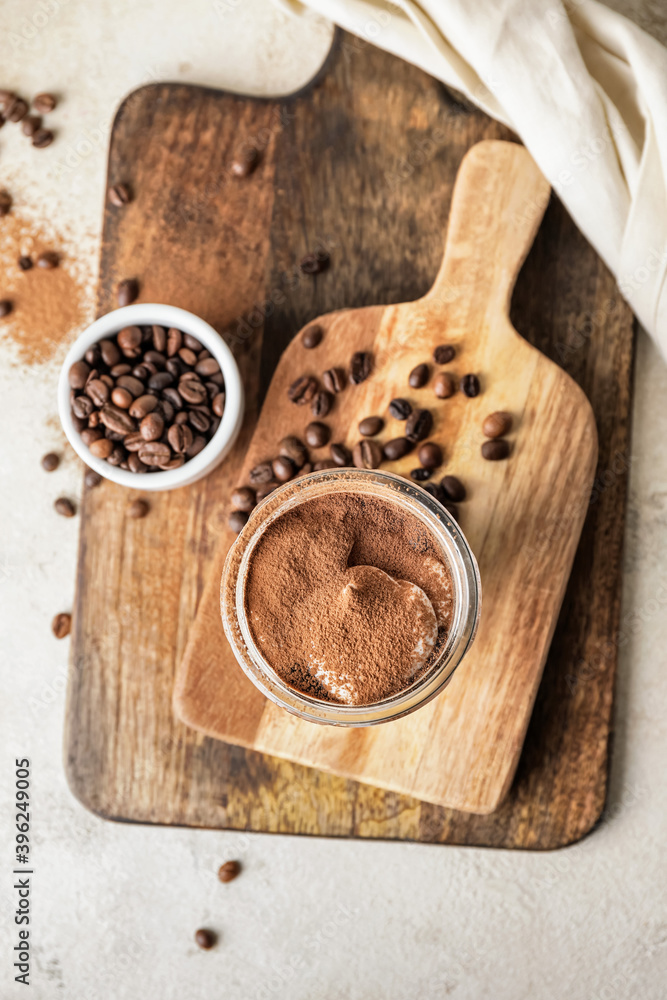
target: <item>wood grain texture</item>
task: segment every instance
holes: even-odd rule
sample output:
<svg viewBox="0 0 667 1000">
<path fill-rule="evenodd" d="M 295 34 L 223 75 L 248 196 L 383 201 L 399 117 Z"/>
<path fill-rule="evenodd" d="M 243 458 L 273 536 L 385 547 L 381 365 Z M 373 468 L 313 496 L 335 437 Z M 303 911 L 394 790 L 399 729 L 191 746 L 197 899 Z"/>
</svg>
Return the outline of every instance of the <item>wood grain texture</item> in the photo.
<svg viewBox="0 0 667 1000">
<path fill-rule="evenodd" d="M 402 395 L 433 413 L 434 426 L 429 438 L 442 446 L 445 469 L 464 481 L 469 497 L 460 507 L 460 522 L 479 563 L 483 592 L 481 621 L 476 642 L 444 694 L 407 718 L 361 732 L 317 725 L 296 719 L 269 701 L 243 677 L 221 630 L 218 567 L 209 579 L 177 679 L 174 706 L 179 718 L 210 736 L 444 806 L 477 813 L 493 813 L 506 793 L 514 774 L 590 496 L 597 456 L 597 437 L 591 405 L 573 379 L 518 335 L 508 318 L 510 295 L 549 199 L 549 187 L 525 149 L 511 142 L 487 141 L 475 145 L 463 159 L 455 185 L 442 266 L 429 293 L 415 302 L 334 312 L 316 320 L 326 332 L 320 346 L 308 351 L 297 335 L 279 360 L 238 483 L 246 484 L 251 467 L 276 456 L 278 440 L 290 434 L 303 439 L 311 412 L 290 402 L 286 391 L 298 374 L 320 375 L 331 366 L 346 369 L 355 350 L 369 351 L 375 368 L 364 384 L 343 390 L 326 420 L 334 440 L 352 449 L 359 439 L 358 420 L 375 413 L 387 417 L 389 400 Z M 433 364 L 430 382 L 419 391 L 409 389 L 408 374 L 418 363 L 431 362 L 434 348 L 443 341 L 456 346 L 456 358 L 447 368 L 459 378 L 470 371 L 478 374 L 483 390 L 473 401 L 460 392 L 446 401 L 433 394 Z M 512 454 L 508 462 L 485 462 L 480 453 L 483 417 L 499 409 L 513 413 Z M 544 526 L 565 510 L 574 511 L 558 545 L 542 545 Z M 382 466 L 407 477 L 417 461 L 413 454 Z M 402 435 L 404 425 L 388 417 L 380 442 Z M 223 563 L 231 539 L 222 539 L 217 566 Z"/>
<path fill-rule="evenodd" d="M 601 449 L 596 484 L 515 779 L 504 804 L 489 817 L 456 812 L 202 737 L 173 718 L 171 700 L 173 682 L 213 560 L 230 485 L 237 479 L 257 411 L 253 385 L 266 385 L 280 355 L 297 330 L 314 316 L 340 308 L 408 301 L 425 294 L 438 273 L 453 181 L 465 150 L 482 138 L 512 138 L 507 130 L 472 110 L 414 67 L 340 36 L 317 85 L 284 101 L 263 101 L 178 85 L 154 85 L 130 95 L 116 119 L 110 150 L 110 179 L 131 181 L 138 197 L 122 214 L 105 207 L 99 311 L 110 308 L 114 279 L 135 274 L 142 282 L 142 300 L 159 299 L 199 311 L 233 345 L 246 380 L 250 409 L 243 437 L 231 458 L 203 483 L 152 500 L 151 518 L 129 524 L 122 515 L 128 494 L 106 482 L 83 503 L 79 571 L 65 737 L 66 769 L 72 790 L 88 807 L 108 818 L 254 830 L 545 849 L 577 840 L 591 828 L 604 805 L 619 614 L 620 557 L 624 518 L 633 337 L 631 315 L 616 293 L 613 279 L 554 198 L 516 285 L 511 320 L 523 336 L 571 373 L 593 403 Z M 262 164 L 244 190 L 232 183 L 225 168 L 235 142 L 248 135 L 266 144 Z M 323 240 L 332 250 L 332 269 L 314 280 L 299 280 L 294 264 Z M 545 526 L 544 545 L 557 544 L 567 515 Z"/>
</svg>

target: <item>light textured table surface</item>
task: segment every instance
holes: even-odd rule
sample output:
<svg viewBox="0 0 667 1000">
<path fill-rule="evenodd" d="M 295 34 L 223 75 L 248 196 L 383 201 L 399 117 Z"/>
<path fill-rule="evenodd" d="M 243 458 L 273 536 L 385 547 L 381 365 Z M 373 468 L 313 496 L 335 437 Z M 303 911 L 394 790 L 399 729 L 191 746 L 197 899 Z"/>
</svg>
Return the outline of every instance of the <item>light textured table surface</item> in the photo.
<svg viewBox="0 0 667 1000">
<path fill-rule="evenodd" d="M 56 415 L 55 388 L 64 342 L 42 364 L 24 364 L 13 341 L 0 332 L 1 489 L 0 502 L 0 645 L 4 697 L 0 704 L 0 826 L 4 872 L 0 881 L 0 998 L 110 998 L 258 1000 L 277 996 L 298 1000 L 429 1000 L 451 995 L 464 1000 L 616 1000 L 623 997 L 659 1000 L 667 994 L 666 842 L 667 651 L 667 367 L 643 335 L 638 350 L 615 742 L 608 811 L 599 829 L 579 845 L 547 855 L 453 848 L 155 828 L 106 823 L 85 811 L 67 790 L 61 760 L 68 643 L 50 635 L 52 614 L 72 606 L 78 523 L 53 514 L 54 496 L 79 490 L 81 469 L 71 453 L 59 471 L 47 477 L 38 463 L 43 452 L 64 446 Z M 29 94 L 51 89 L 64 96 L 52 118 L 59 137 L 49 149 L 36 152 L 14 126 L 0 131 L 0 184 L 14 192 L 17 213 L 39 224 L 77 265 L 78 279 L 85 291 L 85 320 L 92 316 L 108 134 L 114 110 L 125 93 L 150 80 L 192 81 L 252 93 L 287 93 L 310 78 L 326 55 L 332 30 L 320 21 L 291 19 L 260 0 L 146 0 L 138 5 L 125 0 L 47 0 L 33 4 L 4 0 L 0 44 L 0 85 Z M 32 992 L 13 983 L 12 811 L 10 807 L 15 757 L 31 757 L 33 846 Z M 649 1 L 632 8 L 639 23 L 667 41 L 667 27 Z M 193 931 L 202 924 L 220 930 L 220 944 L 211 952 L 200 952 L 193 943 Z M 240 857 L 245 869 L 238 881 L 221 886 L 215 874 L 221 861 Z"/>
</svg>

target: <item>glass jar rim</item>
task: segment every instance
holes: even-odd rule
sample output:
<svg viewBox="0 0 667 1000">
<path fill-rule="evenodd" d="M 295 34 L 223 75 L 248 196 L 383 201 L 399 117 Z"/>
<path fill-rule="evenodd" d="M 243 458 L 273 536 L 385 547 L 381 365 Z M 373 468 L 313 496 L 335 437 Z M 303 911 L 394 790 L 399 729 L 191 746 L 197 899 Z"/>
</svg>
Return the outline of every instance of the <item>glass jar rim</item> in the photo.
<svg viewBox="0 0 667 1000">
<path fill-rule="evenodd" d="M 391 472 L 343 468 L 310 473 L 287 483 L 273 491 L 255 509 L 229 550 L 221 578 L 221 612 L 225 633 L 237 660 L 246 674 L 266 697 L 288 711 L 307 721 L 339 726 L 360 727 L 397 719 L 423 706 L 443 690 L 475 638 L 481 607 L 481 584 L 476 560 L 457 522 L 441 503 L 421 487 Z M 254 642 L 245 611 L 245 585 L 249 563 L 256 544 L 270 525 L 287 511 L 313 499 L 333 492 L 371 495 L 408 511 L 425 525 L 441 550 L 454 584 L 454 617 L 445 642 L 431 665 L 412 685 L 380 701 L 366 705 L 353 705 L 324 701 L 300 691 L 283 681 L 264 658 Z"/>
</svg>

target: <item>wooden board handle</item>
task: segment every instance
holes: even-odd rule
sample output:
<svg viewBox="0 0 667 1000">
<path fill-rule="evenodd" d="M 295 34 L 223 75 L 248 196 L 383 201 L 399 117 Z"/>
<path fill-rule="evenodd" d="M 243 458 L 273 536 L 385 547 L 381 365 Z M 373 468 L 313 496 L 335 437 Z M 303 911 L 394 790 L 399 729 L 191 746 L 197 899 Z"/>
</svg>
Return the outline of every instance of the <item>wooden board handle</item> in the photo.
<svg viewBox="0 0 667 1000">
<path fill-rule="evenodd" d="M 425 298 L 440 307 L 464 295 L 478 297 L 480 309 L 508 313 L 510 297 L 520 269 L 532 243 L 549 201 L 550 187 L 525 147 L 511 142 L 488 140 L 474 145 L 463 159 L 455 182 L 443 261 L 434 285 Z"/>
</svg>

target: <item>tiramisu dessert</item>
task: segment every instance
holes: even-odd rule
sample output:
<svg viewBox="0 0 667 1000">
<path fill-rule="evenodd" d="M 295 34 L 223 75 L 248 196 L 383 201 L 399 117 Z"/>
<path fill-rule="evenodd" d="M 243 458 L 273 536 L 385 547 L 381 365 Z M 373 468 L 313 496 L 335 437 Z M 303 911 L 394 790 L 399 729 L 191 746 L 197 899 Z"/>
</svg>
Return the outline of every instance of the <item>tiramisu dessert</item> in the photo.
<svg viewBox="0 0 667 1000">
<path fill-rule="evenodd" d="M 407 689 L 430 668 L 448 635 L 453 615 L 453 584 L 438 544 L 420 520 L 394 503 L 351 492 L 338 492 L 307 500 L 279 516 L 269 525 L 251 553 L 245 591 L 245 608 L 253 641 L 270 667 L 290 686 L 317 699 L 351 705 L 370 705 Z"/>
</svg>

